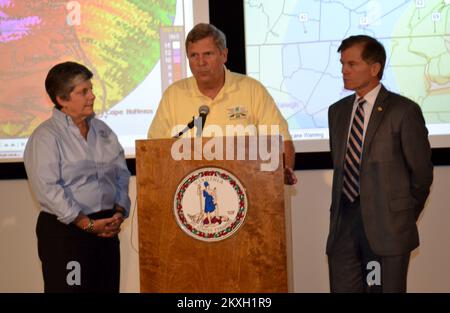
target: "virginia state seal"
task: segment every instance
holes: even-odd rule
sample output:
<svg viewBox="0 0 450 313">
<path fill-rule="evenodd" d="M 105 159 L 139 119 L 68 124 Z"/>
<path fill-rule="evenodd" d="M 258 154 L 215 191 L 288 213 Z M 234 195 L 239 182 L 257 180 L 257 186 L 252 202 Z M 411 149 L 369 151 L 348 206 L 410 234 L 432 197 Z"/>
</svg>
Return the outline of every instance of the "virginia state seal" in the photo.
<svg viewBox="0 0 450 313">
<path fill-rule="evenodd" d="M 177 223 L 184 232 L 193 238 L 204 241 L 219 241 L 229 237 L 237 231 L 243 223 L 247 212 L 248 204 L 245 189 L 239 180 L 229 172 L 220 168 L 212 167 L 198 169 L 184 177 L 178 187 L 174 197 L 174 212 Z"/>
</svg>

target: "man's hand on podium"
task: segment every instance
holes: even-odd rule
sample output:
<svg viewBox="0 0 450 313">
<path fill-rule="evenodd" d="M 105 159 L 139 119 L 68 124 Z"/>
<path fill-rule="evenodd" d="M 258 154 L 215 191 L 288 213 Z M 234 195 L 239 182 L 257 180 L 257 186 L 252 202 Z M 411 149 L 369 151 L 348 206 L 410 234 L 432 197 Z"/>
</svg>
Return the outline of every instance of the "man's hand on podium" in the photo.
<svg viewBox="0 0 450 313">
<path fill-rule="evenodd" d="M 294 185 L 297 183 L 297 179 L 295 175 L 295 173 L 291 168 L 287 167 L 285 167 L 284 170 L 284 183 L 287 185 Z"/>
</svg>

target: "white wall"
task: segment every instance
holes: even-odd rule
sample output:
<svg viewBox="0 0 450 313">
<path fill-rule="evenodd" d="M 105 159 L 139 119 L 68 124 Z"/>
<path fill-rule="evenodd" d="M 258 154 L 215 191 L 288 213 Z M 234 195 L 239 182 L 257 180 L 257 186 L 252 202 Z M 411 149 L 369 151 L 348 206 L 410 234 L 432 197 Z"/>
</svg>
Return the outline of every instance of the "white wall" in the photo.
<svg viewBox="0 0 450 313">
<path fill-rule="evenodd" d="M 331 169 L 326 171 L 305 171 L 297 172 L 299 182 L 292 199 L 292 219 L 294 271 L 294 292 L 329 292 L 327 259 L 324 252 L 328 231 L 328 226 L 332 173 Z M 408 292 L 450 292 L 450 194 L 448 186 L 450 185 L 450 167 L 434 167 L 434 183 L 425 208 L 418 222 L 421 245 L 413 252 L 409 268 L 408 283 Z"/>
<path fill-rule="evenodd" d="M 286 193 L 288 215 L 292 220 L 292 238 L 293 292 L 329 292 L 327 260 L 324 252 L 328 227 L 330 196 L 332 174 L 331 170 L 317 170 L 296 172 L 300 183 L 294 188 L 289 188 Z M 35 224 L 38 213 L 26 180 L 2 180 L 0 186 L 0 292 L 41 292 L 43 288 L 42 276 L 36 247 Z M 435 177 L 431 195 L 419 222 L 419 230 L 421 238 L 421 246 L 413 252 L 409 273 L 408 290 L 412 292 L 450 292 L 450 209 L 450 193 L 447 188 L 450 184 L 450 167 L 436 167 L 434 173 Z M 132 212 L 129 219 L 125 222 L 121 236 L 122 269 L 121 292 L 139 292 L 138 244 L 137 231 L 137 215 L 135 211 L 135 202 L 136 196 L 135 177 L 133 177 L 130 186 L 130 196 L 132 200 Z"/>
</svg>

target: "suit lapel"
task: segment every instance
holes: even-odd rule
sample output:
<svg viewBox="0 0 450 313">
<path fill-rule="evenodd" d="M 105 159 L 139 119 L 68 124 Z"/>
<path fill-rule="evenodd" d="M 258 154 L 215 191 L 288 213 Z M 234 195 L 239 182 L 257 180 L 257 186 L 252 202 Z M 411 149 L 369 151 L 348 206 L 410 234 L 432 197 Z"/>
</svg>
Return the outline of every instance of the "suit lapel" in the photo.
<svg viewBox="0 0 450 313">
<path fill-rule="evenodd" d="M 383 85 L 382 85 L 373 107 L 368 126 L 367 127 L 366 134 L 364 140 L 362 160 L 366 159 L 365 153 L 366 154 L 370 145 L 374 135 L 381 122 L 383 117 L 386 110 L 387 104 L 385 101 L 388 95 L 388 92 Z"/>
</svg>

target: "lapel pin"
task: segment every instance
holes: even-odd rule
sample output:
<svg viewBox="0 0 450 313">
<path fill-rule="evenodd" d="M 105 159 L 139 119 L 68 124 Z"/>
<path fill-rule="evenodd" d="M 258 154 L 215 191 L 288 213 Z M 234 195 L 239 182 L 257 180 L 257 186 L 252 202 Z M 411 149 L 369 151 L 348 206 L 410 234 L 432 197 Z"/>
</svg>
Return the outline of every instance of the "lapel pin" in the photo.
<svg viewBox="0 0 450 313">
<path fill-rule="evenodd" d="M 383 110 L 382 107 L 378 106 L 380 107 L 377 107 L 377 110 L 380 112 Z"/>
</svg>

